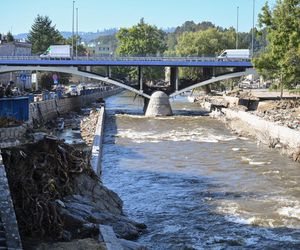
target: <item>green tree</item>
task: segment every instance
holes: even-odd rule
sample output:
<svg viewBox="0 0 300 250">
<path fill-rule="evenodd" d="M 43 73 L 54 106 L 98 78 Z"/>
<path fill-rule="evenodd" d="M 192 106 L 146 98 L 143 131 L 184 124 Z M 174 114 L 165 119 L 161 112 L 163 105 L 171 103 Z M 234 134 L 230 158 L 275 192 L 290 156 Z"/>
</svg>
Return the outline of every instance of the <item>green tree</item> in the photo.
<svg viewBox="0 0 300 250">
<path fill-rule="evenodd" d="M 6 36 L 7 40 L 7 42 L 13 42 L 14 40 L 14 38 L 11 32 L 9 31 Z"/>
<path fill-rule="evenodd" d="M 269 7 L 267 2 L 262 9 L 262 13 L 259 14 L 259 27 L 267 32 L 267 46 L 264 52 L 263 52 L 253 61 L 256 69 L 267 78 L 276 78 L 280 80 L 282 88 L 285 86 L 289 88 L 300 80 L 300 74 L 299 70 L 300 66 L 300 9 L 300 0 L 278 0 L 273 10 L 272 11 Z"/>
<path fill-rule="evenodd" d="M 55 25 L 52 25 L 52 22 L 48 16 L 42 16 L 38 15 L 35 19 L 28 36 L 28 40 L 32 45 L 32 53 L 35 54 L 42 54 L 50 45 L 63 44 L 64 40 L 62 36 L 59 31 L 55 28 Z"/>
<path fill-rule="evenodd" d="M 216 28 L 210 28 L 204 31 L 192 32 L 185 32 L 179 37 L 177 46 L 175 51 L 177 56 L 215 56 L 225 49 L 235 48 L 235 33 L 234 29 L 230 29 L 226 31 L 220 31 Z M 196 82 L 202 79 L 204 74 L 203 69 L 199 68 L 183 68 L 180 72 L 181 77 L 190 80 L 188 81 Z"/>
<path fill-rule="evenodd" d="M 69 74 L 61 73 L 57 72 L 57 73 L 50 72 L 52 73 L 46 72 L 42 72 L 44 73 L 40 73 L 39 76 L 38 82 L 40 83 L 41 89 L 43 89 L 52 90 L 53 84 L 54 86 L 53 74 L 55 74 L 58 76 L 58 80 L 59 84 L 66 85 L 69 83 L 69 79 L 70 75 Z"/>
<path fill-rule="evenodd" d="M 136 25 L 130 28 L 121 28 L 116 36 L 118 40 L 119 45 L 116 51 L 118 55 L 125 56 L 154 56 L 158 55 L 163 54 L 166 49 L 165 37 L 165 33 L 161 30 L 154 26 L 145 23 L 143 17 L 140 22 Z M 144 79 L 146 80 L 157 79 L 163 77 L 164 73 L 162 69 L 158 68 L 154 70 L 152 69 L 144 69 Z M 137 68 L 129 72 L 131 79 L 137 79 Z"/>
<path fill-rule="evenodd" d="M 126 28 L 121 28 L 117 34 L 117 38 L 119 42 L 119 46 L 117 49 L 117 54 L 121 55 L 140 56 L 145 56 L 150 55 L 154 56 L 158 54 L 162 54 L 166 49 L 165 38 L 165 33 L 161 30 L 154 26 L 145 23 L 142 18 L 140 23 L 128 29 Z"/>
<path fill-rule="evenodd" d="M 75 56 L 76 47 L 75 42 L 76 44 L 76 36 L 77 38 L 78 45 L 77 46 L 78 56 L 85 56 L 87 52 L 87 50 L 81 43 L 81 37 L 79 36 L 74 35 L 74 43 L 73 47 L 74 55 Z M 65 44 L 73 46 L 72 45 L 72 36 L 70 37 L 64 41 Z"/>
</svg>

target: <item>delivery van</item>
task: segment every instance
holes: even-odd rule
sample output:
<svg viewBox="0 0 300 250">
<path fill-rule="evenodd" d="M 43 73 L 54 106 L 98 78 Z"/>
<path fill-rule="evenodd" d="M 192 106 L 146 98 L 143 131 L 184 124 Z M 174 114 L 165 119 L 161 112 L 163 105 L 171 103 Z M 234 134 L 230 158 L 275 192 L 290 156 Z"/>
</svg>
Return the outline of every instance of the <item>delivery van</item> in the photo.
<svg viewBox="0 0 300 250">
<path fill-rule="evenodd" d="M 235 59 L 233 58 L 242 59 L 250 59 L 250 50 L 248 49 L 226 49 L 228 50 L 224 50 L 217 58 L 222 59 L 231 59 L 229 58 Z"/>
</svg>

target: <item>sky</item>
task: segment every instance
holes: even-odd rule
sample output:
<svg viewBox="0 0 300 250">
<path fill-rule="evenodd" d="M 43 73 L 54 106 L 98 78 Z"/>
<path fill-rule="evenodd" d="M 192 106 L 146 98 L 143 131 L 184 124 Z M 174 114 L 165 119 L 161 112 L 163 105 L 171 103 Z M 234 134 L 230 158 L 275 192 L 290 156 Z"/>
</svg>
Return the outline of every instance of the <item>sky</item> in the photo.
<svg viewBox="0 0 300 250">
<path fill-rule="evenodd" d="M 143 16 L 145 22 L 160 28 L 175 27 L 182 25 L 186 21 L 193 21 L 197 23 L 204 21 L 210 21 L 216 25 L 226 28 L 231 27 L 237 28 L 237 7 L 239 10 L 239 22 L 238 31 L 249 31 L 252 26 L 252 19 L 253 1 L 255 1 L 255 23 L 257 23 L 257 15 L 260 11 L 266 0 L 75 0 L 75 15 L 78 7 L 78 26 L 79 31 L 92 32 L 100 31 L 104 29 L 126 27 L 130 27 L 138 23 Z M 25 33 L 29 32 L 34 21 L 38 14 L 43 16 L 47 15 L 59 31 L 72 31 L 72 15 L 73 0 L 0 0 L 0 33 L 6 33 L 10 31 L 14 34 Z M 275 6 L 276 0 L 268 0 L 270 7 Z"/>
</svg>

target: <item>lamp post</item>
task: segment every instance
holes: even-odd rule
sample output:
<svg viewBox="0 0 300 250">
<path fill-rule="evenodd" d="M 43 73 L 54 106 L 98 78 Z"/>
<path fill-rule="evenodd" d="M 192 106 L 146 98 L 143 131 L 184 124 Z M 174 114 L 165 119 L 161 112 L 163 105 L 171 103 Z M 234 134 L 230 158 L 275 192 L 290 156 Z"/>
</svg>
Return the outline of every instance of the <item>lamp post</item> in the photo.
<svg viewBox="0 0 300 250">
<path fill-rule="evenodd" d="M 73 59 L 74 51 L 74 7 L 75 1 L 73 1 L 72 16 L 72 57 Z"/>
<path fill-rule="evenodd" d="M 76 60 L 78 56 L 78 8 L 76 8 L 76 44 L 75 42 L 76 50 Z"/>
<path fill-rule="evenodd" d="M 237 20 L 236 35 L 236 49 L 238 49 L 238 35 L 239 21 L 239 5 L 237 8 Z"/>
<path fill-rule="evenodd" d="M 251 55 L 253 58 L 254 52 L 254 34 L 255 18 L 255 0 L 253 0 L 253 18 L 252 22 L 253 20 L 252 27 L 252 42 Z"/>
</svg>

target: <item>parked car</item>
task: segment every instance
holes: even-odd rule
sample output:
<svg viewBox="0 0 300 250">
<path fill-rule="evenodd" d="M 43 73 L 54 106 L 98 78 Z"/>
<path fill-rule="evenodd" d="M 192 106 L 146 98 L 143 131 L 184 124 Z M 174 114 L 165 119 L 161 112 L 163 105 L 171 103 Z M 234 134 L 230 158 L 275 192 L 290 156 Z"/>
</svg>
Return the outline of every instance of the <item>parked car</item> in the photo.
<svg viewBox="0 0 300 250">
<path fill-rule="evenodd" d="M 70 85 L 68 91 L 69 94 L 72 95 L 78 95 L 79 94 L 78 90 L 77 85 Z"/>
</svg>

